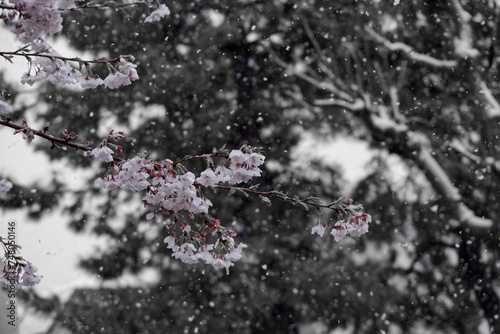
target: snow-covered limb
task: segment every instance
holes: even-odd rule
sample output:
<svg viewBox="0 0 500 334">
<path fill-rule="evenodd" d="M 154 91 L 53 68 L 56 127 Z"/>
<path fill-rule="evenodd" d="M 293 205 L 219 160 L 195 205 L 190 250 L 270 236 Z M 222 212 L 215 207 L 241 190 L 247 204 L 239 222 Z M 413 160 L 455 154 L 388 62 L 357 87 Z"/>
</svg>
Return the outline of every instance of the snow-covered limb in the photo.
<svg viewBox="0 0 500 334">
<path fill-rule="evenodd" d="M 464 9 L 459 0 L 451 0 L 452 7 L 453 7 L 457 15 L 456 15 L 459 27 L 460 27 L 459 34 L 459 38 L 454 38 L 455 53 L 458 57 L 463 58 L 474 58 L 480 55 L 480 53 L 477 49 L 473 47 L 473 36 L 472 27 L 470 26 L 471 14 Z"/>
<path fill-rule="evenodd" d="M 493 95 L 490 89 L 487 85 L 484 80 L 479 80 L 479 85 L 480 91 L 479 91 L 484 98 L 488 105 L 484 107 L 486 117 L 492 119 L 490 118 L 499 117 L 500 115 L 500 105 L 496 98 Z"/>
<path fill-rule="evenodd" d="M 403 53 L 410 60 L 415 62 L 425 64 L 437 68 L 455 68 L 459 63 L 455 60 L 442 60 L 420 53 L 416 52 L 412 47 L 404 43 L 400 42 L 391 42 L 376 32 L 375 30 L 368 26 L 365 27 L 366 31 L 378 42 L 384 45 L 388 49 L 392 51 L 399 51 Z"/>
<path fill-rule="evenodd" d="M 0 180 L 0 194 L 6 194 L 13 186 L 11 182 L 5 179 L 1 179 L 3 180 Z"/>
</svg>

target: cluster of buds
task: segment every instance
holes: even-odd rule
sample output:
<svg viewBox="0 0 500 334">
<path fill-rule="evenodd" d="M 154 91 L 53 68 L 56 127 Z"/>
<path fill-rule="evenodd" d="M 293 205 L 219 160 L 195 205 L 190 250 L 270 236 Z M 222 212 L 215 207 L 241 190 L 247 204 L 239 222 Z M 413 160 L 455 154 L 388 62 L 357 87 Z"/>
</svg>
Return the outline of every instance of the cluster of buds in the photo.
<svg viewBox="0 0 500 334">
<path fill-rule="evenodd" d="M 28 125 L 26 120 L 24 119 L 23 118 L 22 125 L 23 123 L 23 128 L 21 129 L 16 129 L 13 134 L 15 135 L 19 133 L 23 133 L 23 139 L 28 141 L 30 144 L 35 138 L 35 134 L 33 130 Z"/>
</svg>

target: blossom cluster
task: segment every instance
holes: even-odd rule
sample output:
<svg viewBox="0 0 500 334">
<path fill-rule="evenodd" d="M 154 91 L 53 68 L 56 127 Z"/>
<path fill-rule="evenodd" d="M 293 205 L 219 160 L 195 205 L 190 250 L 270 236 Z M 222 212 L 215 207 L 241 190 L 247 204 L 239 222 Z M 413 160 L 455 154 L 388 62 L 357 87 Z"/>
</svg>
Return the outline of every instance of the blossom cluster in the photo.
<svg viewBox="0 0 500 334">
<path fill-rule="evenodd" d="M 12 113 L 13 111 L 12 107 L 5 101 L 4 100 L 0 100 L 0 116 L 6 115 Z"/>
<path fill-rule="evenodd" d="M 209 216 L 208 211 L 212 203 L 208 198 L 204 197 L 200 187 L 212 187 L 223 183 L 233 185 L 238 183 L 247 182 L 253 178 L 262 175 L 259 166 L 263 164 L 265 157 L 258 153 L 253 152 L 247 146 L 245 153 L 241 150 L 233 150 L 226 157 L 226 162 L 214 169 L 208 168 L 197 178 L 193 172 L 185 170 L 183 166 L 168 159 L 161 161 L 137 156 L 132 159 L 115 164 L 111 173 L 95 181 L 100 187 L 108 189 L 119 188 L 130 191 L 144 191 L 142 201 L 145 206 L 154 208 L 152 212 L 147 214 L 146 218 L 159 220 L 158 213 L 166 215 L 175 215 L 174 224 L 167 224 L 167 228 L 172 229 L 181 228 L 184 242 L 175 242 L 175 232 L 164 240 L 173 251 L 173 256 L 187 263 L 194 263 L 202 260 L 216 268 L 229 268 L 234 262 L 241 258 L 241 251 L 246 245 L 242 244 L 236 245 L 233 238 L 237 233 L 221 226 L 219 221 Z M 177 212 L 186 211 L 192 219 L 195 214 L 201 214 L 204 218 L 204 222 L 197 232 L 192 232 L 190 224 L 180 218 Z M 92 150 L 92 156 L 100 161 L 112 161 L 112 150 L 106 146 Z M 207 236 L 211 230 L 216 239 L 214 244 L 207 244 Z M 207 159 L 211 160 L 210 155 Z"/>
<path fill-rule="evenodd" d="M 339 241 L 345 237 L 345 236 L 350 235 L 353 237 L 359 237 L 364 234 L 368 232 L 369 226 L 372 220 L 371 215 L 364 213 L 352 210 L 348 206 L 347 208 L 348 214 L 347 219 L 341 220 L 335 223 L 330 233 L 335 237 L 335 241 Z M 327 228 L 332 226 L 328 223 L 326 227 L 320 222 L 314 226 L 311 231 L 311 234 L 319 234 L 322 238 Z"/>
<path fill-rule="evenodd" d="M 30 62 L 30 70 L 22 75 L 21 83 L 32 85 L 43 80 L 47 80 L 55 84 L 80 84 L 83 89 L 94 88 L 103 85 L 108 88 L 113 89 L 129 84 L 139 78 L 136 69 L 136 65 L 120 57 L 112 61 L 82 61 L 78 59 L 66 58 L 58 53 L 43 39 L 45 35 L 54 34 L 62 30 L 62 20 L 61 12 L 75 8 L 75 0 L 11 0 L 7 2 L 1 1 L 4 6 L 0 16 L 6 24 L 12 26 L 11 31 L 16 34 L 22 43 L 29 44 L 33 53 L 29 54 L 24 52 L 30 49 L 27 45 L 15 52 L 7 53 L 9 58 L 13 55 L 24 56 Z M 89 63 L 105 63 L 111 71 L 106 78 L 102 79 L 93 74 L 89 67 Z M 170 14 L 168 7 L 162 4 L 147 17 L 144 22 L 152 22 L 157 21 Z M 11 108 L 4 101 L 0 107 L 0 115 L 9 114 Z M 80 66 L 70 66 L 72 62 L 78 62 Z M 135 60 L 133 56 L 127 56 L 131 62 Z M 85 74 L 80 71 L 83 66 L 86 70 Z M 34 62 L 31 57 L 35 57 Z"/>
<path fill-rule="evenodd" d="M 246 183 L 254 177 L 257 177 L 261 175 L 260 165 L 264 164 L 265 158 L 263 155 L 256 153 L 246 154 L 239 150 L 233 150 L 229 156 L 231 163 L 230 167 L 226 167 L 225 164 L 216 168 L 214 172 L 210 167 L 203 171 L 197 181 L 200 184 L 207 187 L 212 187 L 220 183 L 227 182 L 230 184 Z"/>
<path fill-rule="evenodd" d="M 6 17 L 10 20 L 5 22 L 14 24 L 11 30 L 14 34 L 18 35 L 19 39 L 22 43 L 30 43 L 48 34 L 54 34 L 61 31 L 63 20 L 61 16 L 61 11 L 69 9 L 74 7 L 74 0 L 48 0 L 44 1 L 34 0 L 8 0 L 14 7 L 12 13 Z"/>
<path fill-rule="evenodd" d="M 154 22 L 159 21 L 163 18 L 169 15 L 170 15 L 170 11 L 168 7 L 166 5 L 162 4 L 159 7 L 148 16 L 146 18 L 144 22 Z"/>
<path fill-rule="evenodd" d="M 229 268 L 235 264 L 233 263 L 242 257 L 242 250 L 248 246 L 243 243 L 237 245 L 231 236 L 222 237 L 217 240 L 215 244 L 205 244 L 198 248 L 190 241 L 179 244 L 176 240 L 174 232 L 172 235 L 165 238 L 164 241 L 167 245 L 167 248 L 173 251 L 172 256 L 177 259 L 181 260 L 183 263 L 190 264 L 198 263 L 201 260 L 217 269 L 221 269 L 225 268 L 227 273 L 229 273 Z M 188 236 L 191 229 L 191 225 L 186 225 L 183 230 L 183 235 Z M 186 239 L 191 240 L 191 238 Z"/>
<path fill-rule="evenodd" d="M 6 2 L 14 7 L 3 7 L 11 10 L 7 15 L 2 13 L 1 17 L 7 25 L 12 25 L 11 32 L 17 35 L 20 41 L 26 44 L 31 43 L 43 38 L 46 35 L 54 34 L 62 30 L 62 25 L 63 19 L 61 15 L 62 12 L 75 8 L 75 0 L 11 0 Z M 170 15 L 170 11 L 166 5 L 162 4 L 145 19 L 145 22 L 151 22 L 158 21 L 164 17 Z M 85 0 L 76 0 L 80 2 Z"/>
<path fill-rule="evenodd" d="M 23 258 L 22 256 L 16 255 L 17 250 L 20 246 L 15 245 L 11 239 L 5 239 L 0 236 L 0 242 L 5 252 L 4 267 L 0 276 L 0 285 L 1 285 L 11 290 L 18 290 L 24 286 L 29 287 L 39 284 L 43 276 L 34 274 L 39 270 L 33 264 Z"/>
<path fill-rule="evenodd" d="M 2 273 L 0 276 L 0 284 L 6 288 L 11 289 L 18 290 L 24 286 L 27 287 L 31 287 L 35 285 L 40 283 L 43 276 L 38 275 L 34 274 L 39 270 L 33 264 L 16 259 L 16 260 L 13 264 L 9 261 L 5 261 L 4 270 L 3 268 Z"/>
</svg>

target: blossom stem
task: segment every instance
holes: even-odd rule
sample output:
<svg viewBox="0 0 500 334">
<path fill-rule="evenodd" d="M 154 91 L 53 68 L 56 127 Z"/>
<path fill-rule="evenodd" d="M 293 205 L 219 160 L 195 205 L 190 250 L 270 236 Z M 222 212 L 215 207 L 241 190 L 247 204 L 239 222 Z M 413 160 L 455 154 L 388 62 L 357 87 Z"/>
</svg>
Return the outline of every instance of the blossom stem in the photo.
<svg viewBox="0 0 500 334">
<path fill-rule="evenodd" d="M 229 186 L 223 186 L 217 185 L 213 188 L 228 190 L 237 189 L 246 193 L 262 197 L 274 198 L 294 203 L 302 203 L 314 207 L 319 210 L 323 208 L 327 209 L 336 210 L 329 205 L 319 204 L 309 198 L 303 199 L 293 198 L 289 197 L 282 193 L 274 192 L 276 191 L 264 192 L 258 191 L 248 188 L 241 188 L 237 187 L 237 188 Z M 202 186 L 197 184 L 193 184 L 196 186 Z"/>
</svg>

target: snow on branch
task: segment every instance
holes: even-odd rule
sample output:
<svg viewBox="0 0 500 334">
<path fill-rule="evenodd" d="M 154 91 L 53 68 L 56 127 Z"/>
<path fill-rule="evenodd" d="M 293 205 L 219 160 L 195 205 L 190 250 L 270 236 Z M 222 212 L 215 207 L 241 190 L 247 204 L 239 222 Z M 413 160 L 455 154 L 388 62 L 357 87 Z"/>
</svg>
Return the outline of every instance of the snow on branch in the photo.
<svg viewBox="0 0 500 334">
<path fill-rule="evenodd" d="M 401 42 L 392 42 L 387 39 L 376 32 L 370 27 L 366 25 L 366 31 L 378 42 L 382 44 L 391 51 L 399 51 L 403 53 L 409 59 L 413 61 L 418 63 L 422 63 L 436 68 L 453 68 L 457 66 L 458 62 L 454 60 L 442 60 L 420 53 L 416 52 L 413 47 Z"/>
<path fill-rule="evenodd" d="M 314 105 L 319 106 L 338 106 L 346 109 L 352 111 L 360 111 L 364 109 L 365 107 L 365 103 L 362 99 L 358 98 L 352 103 L 343 100 L 332 98 L 328 98 L 330 99 L 318 99 L 314 101 Z"/>
<path fill-rule="evenodd" d="M 483 80 L 482 79 L 479 83 L 479 87 L 480 89 L 479 93 L 481 93 L 486 101 L 489 105 L 484 108 L 485 110 L 486 116 L 489 118 L 499 117 L 500 115 L 500 105 L 498 101 L 496 100 L 491 91 Z"/>
</svg>

